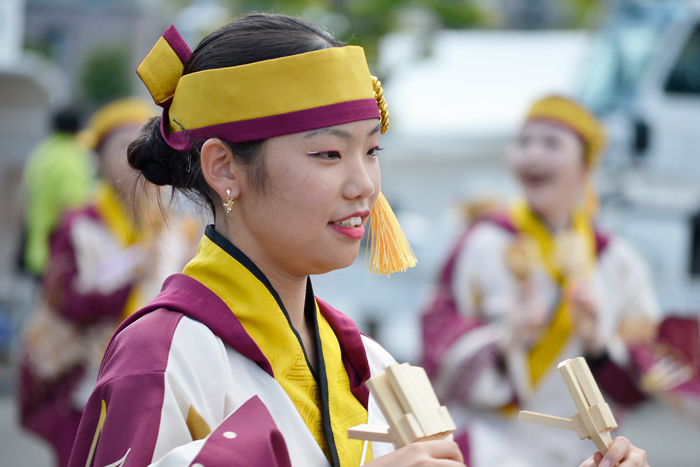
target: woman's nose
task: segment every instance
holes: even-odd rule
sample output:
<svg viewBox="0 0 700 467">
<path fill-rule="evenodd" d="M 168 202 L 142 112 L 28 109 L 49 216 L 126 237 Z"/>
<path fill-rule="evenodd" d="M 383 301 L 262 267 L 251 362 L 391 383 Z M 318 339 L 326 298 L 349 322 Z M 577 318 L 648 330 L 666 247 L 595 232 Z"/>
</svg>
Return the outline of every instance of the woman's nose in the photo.
<svg viewBox="0 0 700 467">
<path fill-rule="evenodd" d="M 372 176 L 374 170 L 378 171 L 378 166 L 374 167 L 372 162 L 367 161 L 362 157 L 354 160 L 348 167 L 348 175 L 347 180 L 344 186 L 344 196 L 349 199 L 359 198 L 368 198 L 374 194 L 376 188 L 374 180 Z"/>
</svg>

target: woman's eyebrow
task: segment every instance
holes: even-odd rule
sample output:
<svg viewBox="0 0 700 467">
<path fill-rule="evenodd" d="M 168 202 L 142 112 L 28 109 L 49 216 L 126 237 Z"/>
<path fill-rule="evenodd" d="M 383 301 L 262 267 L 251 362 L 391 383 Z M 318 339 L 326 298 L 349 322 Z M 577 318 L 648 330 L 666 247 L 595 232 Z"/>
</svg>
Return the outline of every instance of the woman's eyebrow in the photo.
<svg viewBox="0 0 700 467">
<path fill-rule="evenodd" d="M 354 136 L 350 133 L 344 130 L 331 127 L 326 128 L 322 128 L 310 131 L 305 134 L 302 138 L 309 138 L 317 135 L 321 133 L 326 133 L 348 140 L 354 139 Z"/>
<path fill-rule="evenodd" d="M 309 138 L 317 135 L 321 133 L 326 133 L 343 138 L 349 140 L 353 140 L 354 136 L 350 133 L 344 130 L 338 128 L 330 127 L 326 127 L 328 128 L 323 128 L 312 130 L 304 134 L 303 138 Z M 382 130 L 381 129 L 381 123 L 378 123 L 369 133 L 368 135 L 371 136 Z"/>
</svg>

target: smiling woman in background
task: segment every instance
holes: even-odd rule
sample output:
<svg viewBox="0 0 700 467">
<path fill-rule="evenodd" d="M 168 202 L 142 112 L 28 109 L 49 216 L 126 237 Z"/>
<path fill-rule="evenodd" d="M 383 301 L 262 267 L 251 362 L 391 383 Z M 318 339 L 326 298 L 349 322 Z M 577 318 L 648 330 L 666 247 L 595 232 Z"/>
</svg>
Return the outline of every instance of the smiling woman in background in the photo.
<svg viewBox="0 0 700 467">
<path fill-rule="evenodd" d="M 424 362 L 439 395 L 462 420 L 470 436 L 458 438 L 470 466 L 535 467 L 578 465 L 587 455 L 588 446 L 569 433 L 515 421 L 517 409 L 569 416 L 577 411 L 555 367 L 565 359 L 585 355 L 600 385 L 619 403 L 632 404 L 644 398 L 637 388 L 628 346 L 652 341 L 659 312 L 648 268 L 630 245 L 620 238 L 603 234 L 593 226 L 593 214 L 597 206 L 589 178 L 599 162 L 605 142 L 604 130 L 594 116 L 574 101 L 560 96 L 548 96 L 534 103 L 508 152 L 508 163 L 525 196 L 507 210 L 486 215 L 476 220 L 457 242 L 441 274 L 436 295 L 423 318 Z"/>
</svg>

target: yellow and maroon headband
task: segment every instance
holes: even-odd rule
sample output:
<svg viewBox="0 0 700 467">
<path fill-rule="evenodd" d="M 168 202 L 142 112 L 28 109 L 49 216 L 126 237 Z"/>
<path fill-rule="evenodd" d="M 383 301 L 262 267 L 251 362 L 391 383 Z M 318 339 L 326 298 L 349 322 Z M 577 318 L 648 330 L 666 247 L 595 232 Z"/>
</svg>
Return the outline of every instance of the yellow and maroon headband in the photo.
<svg viewBox="0 0 700 467">
<path fill-rule="evenodd" d="M 580 104 L 569 98 L 557 95 L 550 95 L 540 99 L 533 103 L 525 120 L 548 120 L 556 122 L 572 130 L 581 140 L 584 145 L 586 161 L 593 169 L 599 164 L 606 141 L 605 130 L 603 126 L 591 112 Z"/>
<path fill-rule="evenodd" d="M 233 143 L 257 140 L 368 119 L 381 119 L 383 134 L 388 124 L 388 116 L 380 82 L 370 74 L 363 49 L 356 46 L 335 47 L 243 65 L 195 72 L 183 76 L 184 67 L 192 52 L 174 26 L 170 26 L 137 68 L 137 72 L 151 94 L 156 104 L 163 108 L 161 131 L 167 143 L 176 150 L 189 150 L 192 146 L 191 139 L 200 141 L 214 136 Z"/>
</svg>

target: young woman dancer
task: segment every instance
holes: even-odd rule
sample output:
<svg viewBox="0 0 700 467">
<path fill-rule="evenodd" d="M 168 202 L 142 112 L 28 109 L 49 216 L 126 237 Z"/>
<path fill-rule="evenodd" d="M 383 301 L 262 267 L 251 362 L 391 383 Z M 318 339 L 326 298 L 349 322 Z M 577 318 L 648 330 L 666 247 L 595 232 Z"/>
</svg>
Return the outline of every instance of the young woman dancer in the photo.
<svg viewBox="0 0 700 467">
<path fill-rule="evenodd" d="M 370 75 L 361 47 L 344 46 L 327 33 L 304 21 L 280 15 L 252 15 L 230 24 L 204 39 L 191 54 L 173 27 L 167 31 L 137 70 L 156 101 L 165 108 L 162 119 L 151 121 L 130 149 L 129 162 L 153 183 L 172 185 L 203 201 L 215 214 L 215 222 L 205 231 L 197 255 L 180 274 L 168 278 L 159 297 L 121 326 L 110 344 L 73 453 L 71 466 L 232 466 L 455 466 L 464 465 L 457 446 L 449 441 L 420 442 L 396 451 L 389 445 L 347 439 L 347 428 L 362 423 L 386 423 L 363 382 L 394 361 L 378 344 L 360 334 L 352 321 L 315 296 L 308 276 L 349 266 L 355 260 L 370 211 L 375 221 L 384 202 L 380 194 L 379 137 L 388 123 L 380 86 Z M 384 257 L 379 244 L 376 255 Z M 380 242 L 386 233 L 377 231 Z"/>
</svg>

